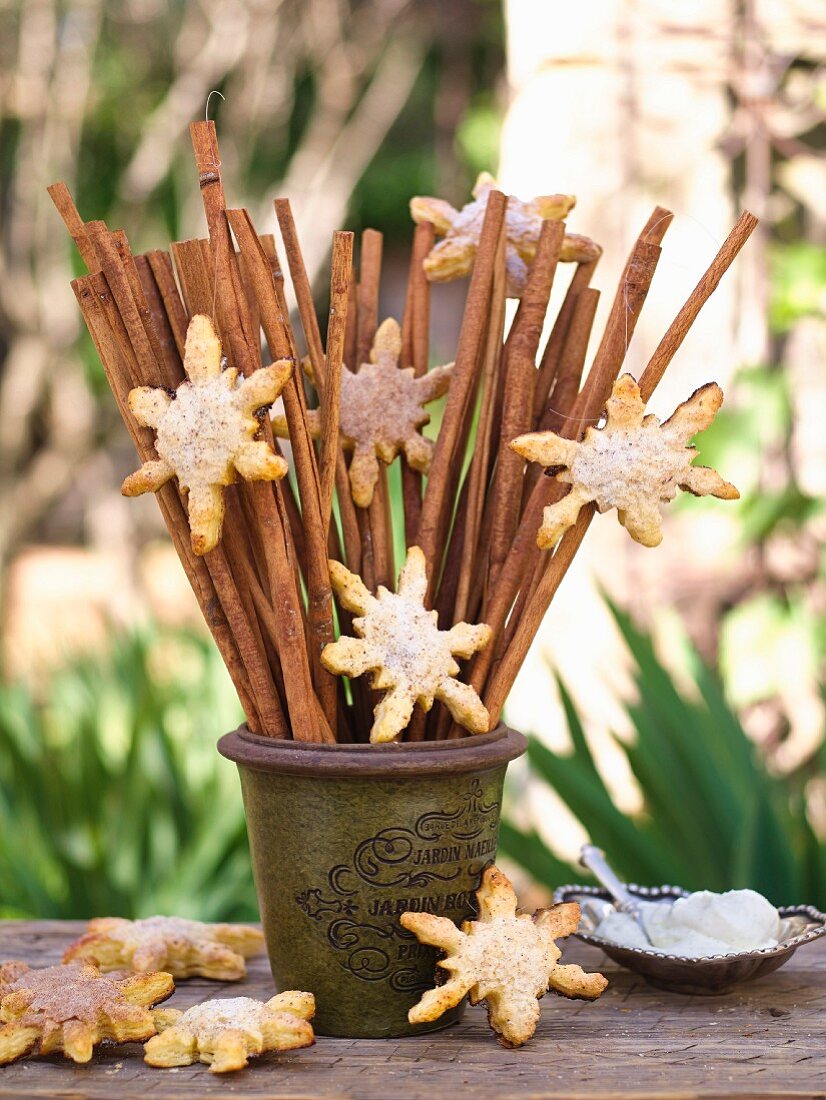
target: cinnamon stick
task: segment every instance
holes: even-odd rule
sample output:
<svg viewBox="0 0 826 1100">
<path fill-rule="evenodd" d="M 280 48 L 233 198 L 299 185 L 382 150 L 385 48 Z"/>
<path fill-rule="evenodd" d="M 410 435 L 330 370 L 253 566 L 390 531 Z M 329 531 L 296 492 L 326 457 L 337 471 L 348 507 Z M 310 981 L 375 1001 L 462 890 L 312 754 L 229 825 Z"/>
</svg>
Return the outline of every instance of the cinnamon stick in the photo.
<svg viewBox="0 0 826 1100">
<path fill-rule="evenodd" d="M 546 406 L 535 430 L 560 432 L 578 396 L 590 337 L 600 296 L 600 291 L 590 287 L 583 290 L 578 296 L 560 360 L 560 367 Z"/>
<path fill-rule="evenodd" d="M 501 368 L 506 304 L 505 238 L 502 234 L 497 255 L 491 298 L 491 306 L 485 345 L 479 418 L 475 447 L 466 480 L 468 488 L 466 518 L 463 527 L 461 543 L 457 543 L 457 565 L 458 581 L 453 607 L 451 625 L 464 620 L 469 613 L 469 602 L 472 579 L 476 573 L 493 441 L 491 434 L 494 410 L 494 396 L 498 387 L 498 377 Z"/>
<path fill-rule="evenodd" d="M 182 358 L 178 350 L 176 335 L 172 327 L 164 299 L 146 256 L 140 255 L 133 259 L 146 306 L 150 313 L 157 339 L 156 354 L 164 377 L 175 380 L 166 384 L 175 387 L 184 377 Z"/>
<path fill-rule="evenodd" d="M 281 663 L 291 671 L 284 679 L 291 727 L 296 740 L 335 741 L 332 730 L 319 711 L 315 698 L 303 623 L 303 609 L 296 586 L 283 506 L 279 507 L 280 490 L 278 486 L 257 482 L 243 485 L 254 501 L 262 530 L 272 597 L 278 603 L 276 643 Z M 251 322 L 227 219 L 214 123 L 206 121 L 191 124 L 190 130 L 213 254 L 216 307 L 223 341 L 231 350 L 236 365 L 243 374 L 251 374 L 260 363 L 260 345 L 251 330 Z M 264 424 L 265 439 L 270 425 Z"/>
<path fill-rule="evenodd" d="M 277 736 L 286 736 L 286 728 L 262 641 L 254 619 L 249 617 L 249 609 L 231 574 L 224 547 L 220 545 L 203 558 L 219 597 L 242 661 L 249 677 L 250 686 L 262 727 L 261 731 Z M 137 353 L 113 295 L 100 295 L 101 300 L 110 325 L 123 352 L 133 384 L 163 384 L 163 377 L 158 377 L 158 364 L 148 359 L 141 359 Z M 191 550 L 187 541 L 188 537 L 184 531 L 184 544 Z M 155 458 L 154 444 L 150 450 L 150 457 Z"/>
<path fill-rule="evenodd" d="M 589 503 L 581 512 L 575 525 L 565 533 L 542 576 L 528 606 L 518 622 L 512 639 L 492 677 L 485 695 L 485 703 L 491 714 L 492 723 L 498 721 L 502 707 L 542 620 L 581 542 L 595 512 L 595 506 Z M 693 322 L 757 224 L 757 220 L 749 212 L 744 212 L 661 341 L 641 379 L 645 379 L 644 401 L 648 401 Z M 658 230 L 653 226 L 651 234 Z"/>
<path fill-rule="evenodd" d="M 151 269 L 153 277 L 164 305 L 169 326 L 173 334 L 180 359 L 184 357 L 187 322 L 187 315 L 176 283 L 172 261 L 168 253 L 161 250 L 151 250 L 145 254 L 145 259 Z"/>
<path fill-rule="evenodd" d="M 341 231 L 334 233 L 331 263 L 329 316 L 326 340 L 325 390 L 321 413 L 321 425 L 320 490 L 322 519 L 327 531 L 330 525 L 337 456 L 339 452 L 339 426 L 341 385 L 350 283 L 352 269 L 354 233 Z"/>
<path fill-rule="evenodd" d="M 508 338 L 503 373 L 503 398 L 496 463 L 488 508 L 490 519 L 489 584 L 494 584 L 512 543 L 519 517 L 525 461 L 508 446 L 512 440 L 532 428 L 534 389 L 536 371 L 535 358 L 565 231 L 564 223 L 547 219 L 542 226 L 536 254 L 518 313 Z"/>
<path fill-rule="evenodd" d="M 590 280 L 599 260 L 593 260 L 577 264 L 545 346 L 540 364 L 536 381 L 533 412 L 533 423 L 537 424 L 544 411 L 563 359 L 564 350 L 580 293 L 589 286 Z"/>
<path fill-rule="evenodd" d="M 412 246 L 404 318 L 402 329 L 402 358 L 400 365 L 402 369 L 412 367 L 417 378 L 427 373 L 429 358 L 430 286 L 423 269 L 424 259 L 432 248 L 435 237 L 433 226 L 429 222 L 416 225 Z M 421 515 L 422 501 L 422 475 L 403 461 L 401 466 L 405 535 L 405 541 L 407 548 L 415 544 Z"/>
<path fill-rule="evenodd" d="M 660 252 L 659 247 L 643 240 L 641 234 L 631 252 L 616 294 L 604 333 L 585 386 L 562 432 L 568 438 L 576 438 L 580 427 L 598 418 L 610 393 L 612 383 L 620 368 L 655 271 Z M 536 532 L 541 522 L 543 509 L 565 489 L 554 480 L 539 477 L 525 507 L 510 551 L 498 575 L 495 588 L 487 592 L 482 618 L 492 628 L 494 641 L 474 658 L 470 673 L 470 683 L 479 693 L 483 688 L 504 636 L 504 627 L 521 582 L 531 577 L 537 553 Z"/>
<path fill-rule="evenodd" d="M 348 305 L 347 322 L 345 336 L 344 359 L 345 364 L 349 365 L 350 369 L 355 371 L 357 366 L 357 350 L 358 344 L 357 340 L 358 324 L 358 282 L 355 270 L 351 270 L 348 291 Z"/>
<path fill-rule="evenodd" d="M 378 323 L 378 309 L 383 243 L 382 233 L 369 228 L 364 230 L 361 237 L 359 263 L 359 276 L 357 290 L 358 307 L 357 356 L 353 368 L 356 372 L 368 361 Z"/>
<path fill-rule="evenodd" d="M 153 458 L 155 452 L 151 432 L 138 426 L 127 405 L 128 390 L 143 381 L 134 349 L 115 305 L 108 283 L 102 274 L 97 274 L 99 267 L 96 250 L 64 183 L 50 187 L 50 193 L 77 243 L 84 262 L 96 273 L 85 280 L 75 280 L 72 286 L 120 410 L 142 460 Z M 170 483 L 162 488 L 156 495 L 161 512 L 208 626 L 233 680 L 251 729 L 262 733 L 264 725 L 276 735 L 286 736 L 286 727 L 276 698 L 271 713 L 267 713 L 264 699 L 265 719 L 261 717 L 254 695 L 247 664 L 243 658 L 221 603 L 207 562 L 195 555 L 191 548 L 186 510 L 175 486 Z M 109 267 L 123 292 L 121 273 L 117 271 L 117 260 L 109 253 Z M 258 654 L 247 653 L 247 659 L 259 680 Z M 101 233 L 99 238 L 105 247 L 110 238 Z M 232 603 L 231 594 L 223 593 L 224 599 Z"/>
<path fill-rule="evenodd" d="M 390 512 L 387 467 L 380 461 L 378 478 L 371 502 L 366 512 L 357 512 L 362 536 L 363 551 L 367 559 L 366 570 L 370 575 L 370 555 L 372 555 L 372 589 L 382 585 L 391 589 L 395 588 L 392 523 Z M 357 361 L 354 369 L 358 370 L 368 361 L 377 329 L 383 241 L 382 234 L 372 229 L 367 229 L 362 233 L 359 262 L 357 347 Z"/>
<path fill-rule="evenodd" d="M 59 181 L 47 187 L 47 191 L 64 222 L 89 272 L 93 273 L 98 270 L 95 251 L 88 237 L 85 225 L 77 209 L 65 181 Z"/>
<path fill-rule="evenodd" d="M 480 349 L 487 325 L 487 313 L 499 237 L 502 232 L 507 199 L 500 191 L 490 191 L 466 303 L 457 350 L 455 367 L 447 397 L 442 423 L 435 447 L 425 492 L 417 541 L 424 553 L 429 568 L 429 591 L 431 598 L 439 578 L 447 526 L 450 520 L 455 491 L 461 469 L 468 409 L 472 407 L 481 365 Z"/>
<path fill-rule="evenodd" d="M 274 204 L 303 330 L 305 335 L 316 388 L 322 403 L 324 398 L 325 363 L 313 298 L 289 202 L 285 199 L 276 199 Z M 343 540 L 347 559 L 347 568 L 356 573 L 362 573 L 363 566 L 361 540 L 355 506 L 350 493 L 348 471 L 340 446 L 336 458 L 336 485 Z"/>
<path fill-rule="evenodd" d="M 723 276 L 757 225 L 759 220 L 748 211 L 744 210 L 714 259 L 664 335 L 644 370 L 639 381 L 642 400 L 647 402 L 705 303 L 717 287 Z"/>
<path fill-rule="evenodd" d="M 483 698 L 484 703 L 490 714 L 491 728 L 495 728 L 500 719 L 502 708 L 544 616 L 587 531 L 596 508 L 590 503 L 582 509 L 576 523 L 565 533 L 542 575 L 530 604 L 518 620 L 513 639 L 495 669 Z"/>
<path fill-rule="evenodd" d="M 257 652 L 250 636 L 237 593 L 231 580 L 221 568 L 223 562 L 198 557 L 192 552 L 186 511 L 175 486 L 169 482 L 156 495 L 172 539 L 220 652 L 229 670 L 252 730 L 285 737 L 286 729 L 270 679 L 267 661 Z M 143 382 L 132 346 L 104 276 L 100 273 L 76 281 L 72 285 L 97 349 L 125 423 L 130 431 L 142 462 L 155 457 L 154 442 L 151 431 L 138 427 L 128 407 L 127 398 L 130 389 Z"/>
<path fill-rule="evenodd" d="M 125 235 L 120 230 L 110 234 L 104 223 L 92 222 L 86 228 L 117 308 L 117 315 L 110 315 L 110 320 L 133 367 L 131 377 L 138 383 L 168 387 L 178 385 L 182 372 L 179 362 L 168 363 L 164 356 Z M 223 546 L 207 558 L 207 567 L 224 601 L 227 617 L 232 623 L 240 653 L 249 673 L 251 685 L 262 722 L 272 721 L 276 732 L 283 732 L 283 717 L 277 699 L 273 701 L 273 684 L 264 654 L 264 647 L 255 619 L 245 601 L 244 596 L 233 584 Z"/>
<path fill-rule="evenodd" d="M 583 290 L 577 298 L 575 310 L 568 331 L 557 375 L 543 414 L 534 430 L 560 432 L 572 418 L 572 412 L 578 397 L 592 327 L 600 295 L 599 291 L 589 287 Z M 544 471 L 536 464 L 528 464 L 524 480 L 522 510 L 524 510 L 537 483 L 544 475 Z"/>
<path fill-rule="evenodd" d="M 321 664 L 320 657 L 323 647 L 334 640 L 332 599 L 327 552 L 327 529 L 322 517 L 319 480 L 314 450 L 301 397 L 302 383 L 296 370 L 282 393 L 293 448 L 294 462 L 301 497 L 307 593 L 308 624 L 311 644 L 310 651 L 313 680 L 323 712 L 332 730 L 336 725 L 337 686 L 334 678 Z M 246 210 L 227 210 L 227 216 L 245 262 L 249 288 L 255 299 L 268 346 L 274 359 L 294 358 L 269 261 Z"/>
</svg>

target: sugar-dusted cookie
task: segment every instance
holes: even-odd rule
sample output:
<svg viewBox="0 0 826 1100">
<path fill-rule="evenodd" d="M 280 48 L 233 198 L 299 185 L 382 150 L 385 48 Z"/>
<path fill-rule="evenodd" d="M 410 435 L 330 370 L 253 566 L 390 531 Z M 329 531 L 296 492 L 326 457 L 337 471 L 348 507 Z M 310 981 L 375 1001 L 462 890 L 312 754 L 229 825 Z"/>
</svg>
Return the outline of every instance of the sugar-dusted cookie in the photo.
<svg viewBox="0 0 826 1100">
<path fill-rule="evenodd" d="M 616 381 L 606 407 L 606 421 L 603 428 L 588 427 L 581 442 L 560 437 L 552 432 L 529 433 L 515 438 L 510 445 L 520 456 L 550 468 L 559 481 L 573 486 L 565 497 L 546 508 L 536 541 L 541 548 L 552 548 L 564 532 L 576 522 L 580 510 L 587 502 L 595 502 L 600 513 L 616 507 L 619 520 L 634 540 L 646 546 L 655 546 L 663 540 L 660 504 L 672 500 L 679 488 L 698 496 L 711 495 L 724 499 L 738 499 L 739 491 L 711 468 L 691 465 L 698 450 L 688 445 L 692 438 L 711 424 L 723 401 L 723 392 L 715 382 L 702 386 L 662 424 L 654 415 L 646 416 L 638 385 L 627 373 Z"/>
<path fill-rule="evenodd" d="M 210 1072 L 221 1073 L 245 1068 L 249 1058 L 270 1051 L 284 1051 L 312 1045 L 315 1036 L 310 1022 L 316 1009 L 313 995 L 295 990 L 276 995 L 267 1002 L 241 997 L 222 1000 L 208 1000 L 181 1013 L 165 1012 L 165 1021 L 158 1027 L 161 1032 L 145 1045 L 145 1061 L 150 1065 L 163 1068 L 189 1065 L 197 1061 L 210 1064 Z"/>
<path fill-rule="evenodd" d="M 458 211 L 444 200 L 430 197 L 414 197 L 410 202 L 411 216 L 416 223 L 431 222 L 437 235 L 442 237 L 424 260 L 424 268 L 427 278 L 434 282 L 445 282 L 465 276 L 472 270 L 478 246 L 489 194 L 498 186 L 489 173 L 480 173 L 473 190 L 473 200 Z M 563 220 L 576 203 L 575 196 L 557 194 L 537 197 L 527 202 L 509 196 L 505 218 L 507 291 L 509 297 L 521 298 L 526 288 L 530 266 L 534 259 L 543 220 Z M 584 262 L 598 258 L 602 250 L 593 240 L 581 235 L 565 234 L 560 255 L 561 261 Z"/>
<path fill-rule="evenodd" d="M 345 366 L 342 370 L 340 404 L 340 430 L 343 446 L 353 452 L 349 473 L 352 498 L 359 507 L 366 508 L 370 505 L 379 475 L 378 459 L 389 465 L 401 451 L 411 467 L 427 475 L 429 471 L 434 444 L 419 432 L 431 419 L 424 406 L 441 396 L 448 390 L 453 364 L 436 367 L 417 378 L 412 368 L 399 369 L 398 363 L 401 352 L 401 332 L 397 322 L 388 317 L 376 332 L 368 363 L 362 364 L 357 374 Z M 320 433 L 321 423 L 318 410 L 310 410 L 307 415 L 311 433 L 316 439 Z M 281 415 L 272 418 L 276 435 L 286 437 L 288 433 L 286 418 Z"/>
<path fill-rule="evenodd" d="M 235 368 L 222 369 L 221 344 L 209 317 L 196 314 L 190 321 L 186 338 L 184 365 L 188 380 L 181 383 L 173 395 L 162 388 L 140 387 L 129 392 L 129 406 L 139 424 L 156 430 L 157 459 L 148 462 L 124 480 L 121 493 L 130 497 L 157 490 L 176 475 L 182 490 L 188 491 L 188 509 L 193 551 L 201 556 L 216 547 L 220 537 L 224 512 L 223 487 L 232 483 L 238 475 L 247 480 L 277 480 L 284 477 L 288 468 L 284 459 L 274 453 L 266 441 L 254 438 L 261 427 L 254 413 L 275 401 L 291 375 L 292 363 L 283 359 L 240 380 Z"/>
<path fill-rule="evenodd" d="M 47 1054 L 61 1052 L 76 1062 L 89 1062 L 95 1045 L 105 1040 L 120 1043 L 146 1040 L 156 1034 L 156 1024 L 151 1007 L 171 996 L 174 990 L 173 979 L 169 973 L 156 972 L 133 975 L 104 975 L 94 965 L 81 963 L 37 969 L 29 968 L 25 963 L 11 962 L 0 967 L 0 1064 L 5 1064 L 31 1053 Z"/>
<path fill-rule="evenodd" d="M 419 941 L 442 949 L 447 955 L 437 965 L 450 973 L 446 983 L 426 992 L 408 1014 L 411 1024 L 434 1021 L 468 995 L 472 1005 L 485 1000 L 491 1027 L 505 1047 L 521 1046 L 533 1036 L 540 1014 L 538 1001 L 550 988 L 564 997 L 591 1000 L 598 998 L 608 983 L 602 975 L 585 973 L 577 964 L 559 965 L 561 953 L 554 940 L 575 933 L 580 919 L 580 906 L 573 902 L 537 911 L 533 916 L 518 912 L 516 895 L 508 878 L 493 865 L 486 868 L 477 895 L 479 920 L 463 922 L 460 930 L 450 919 L 423 912 L 403 912 L 400 923 L 415 935 Z"/>
<path fill-rule="evenodd" d="M 334 674 L 356 677 L 371 672 L 373 688 L 386 693 L 374 710 L 375 719 L 370 740 L 375 743 L 394 741 L 408 725 L 416 702 L 427 712 L 437 698 L 446 705 L 456 722 L 475 733 L 488 732 L 489 714 L 473 688 L 454 679 L 460 669 L 453 656 L 468 658 L 487 644 L 491 633 L 487 625 L 456 624 L 448 631 L 439 630 L 437 612 L 425 609 L 424 602 L 427 586 L 425 558 L 419 546 L 408 549 L 406 562 L 400 573 L 397 594 L 381 586 L 374 597 L 359 578 L 335 560 L 330 562 L 331 582 L 344 608 L 361 617 L 353 619 L 354 638 L 343 636 L 323 649 L 321 661 Z"/>
<path fill-rule="evenodd" d="M 263 951 L 263 934 L 253 927 L 231 924 L 209 924 L 177 917 L 155 916 L 134 921 L 118 918 L 97 918 L 90 921 L 87 932 L 66 950 L 63 957 L 64 964 L 78 959 L 94 961 L 103 971 L 125 968 L 140 972 L 161 969 L 168 971 L 177 980 L 196 976 L 218 981 L 236 981 L 246 976 L 245 959 Z"/>
</svg>

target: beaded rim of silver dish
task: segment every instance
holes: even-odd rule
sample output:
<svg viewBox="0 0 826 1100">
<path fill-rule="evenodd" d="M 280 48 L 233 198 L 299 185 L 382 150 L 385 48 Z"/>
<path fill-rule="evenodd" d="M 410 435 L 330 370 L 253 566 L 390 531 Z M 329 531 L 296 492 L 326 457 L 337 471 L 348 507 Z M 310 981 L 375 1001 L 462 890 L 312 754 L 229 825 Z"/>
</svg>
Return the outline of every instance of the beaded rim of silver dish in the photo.
<svg viewBox="0 0 826 1100">
<path fill-rule="evenodd" d="M 795 936 L 781 941 L 773 947 L 696 957 L 664 953 L 657 950 L 626 945 L 605 939 L 591 932 L 577 931 L 574 935 L 579 939 L 602 949 L 619 950 L 654 959 L 693 963 L 730 962 L 735 959 L 778 956 L 826 934 L 826 914 L 809 905 L 777 906 L 778 913 L 782 919 L 797 916 L 805 917 L 815 926 Z M 615 908 L 607 891 L 601 887 L 571 884 L 556 888 L 553 897 L 555 903 L 574 901 L 579 897 L 586 896 L 604 901 Z M 657 887 L 647 887 L 628 883 L 628 892 L 642 900 L 656 901 L 690 896 L 691 892 L 681 887 L 669 885 Z"/>
</svg>

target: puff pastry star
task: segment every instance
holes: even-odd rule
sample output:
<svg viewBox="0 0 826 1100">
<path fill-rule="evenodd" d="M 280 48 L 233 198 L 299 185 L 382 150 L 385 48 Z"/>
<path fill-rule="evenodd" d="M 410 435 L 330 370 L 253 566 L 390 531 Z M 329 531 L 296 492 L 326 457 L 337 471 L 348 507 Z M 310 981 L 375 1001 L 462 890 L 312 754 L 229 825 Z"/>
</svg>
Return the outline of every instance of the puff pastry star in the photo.
<svg viewBox="0 0 826 1100">
<path fill-rule="evenodd" d="M 654 415 L 645 415 L 639 388 L 632 376 L 626 374 L 616 381 L 606 407 L 606 421 L 603 428 L 588 427 L 581 442 L 565 439 L 552 432 L 531 433 L 516 438 L 509 446 L 524 458 L 551 468 L 558 480 L 573 487 L 565 497 L 546 508 L 536 542 L 543 548 L 552 548 L 564 532 L 576 522 L 580 510 L 587 502 L 595 502 L 600 513 L 616 507 L 619 519 L 634 540 L 647 547 L 658 545 L 663 538 L 660 504 L 672 500 L 679 488 L 698 496 L 709 495 L 724 499 L 738 499 L 739 491 L 711 468 L 691 465 L 698 452 L 688 441 L 711 424 L 723 401 L 723 392 L 715 382 L 702 386 L 662 424 Z"/>
<path fill-rule="evenodd" d="M 423 912 L 403 912 L 400 923 L 423 943 L 440 948 L 447 955 L 437 965 L 450 973 L 446 983 L 426 992 L 408 1014 L 411 1024 L 434 1021 L 468 995 L 472 1005 L 485 1000 L 490 1024 L 504 1046 L 518 1047 L 533 1037 L 540 1014 L 538 1001 L 550 988 L 564 997 L 591 1000 L 598 998 L 608 983 L 601 974 L 588 974 L 575 964 L 559 966 L 561 952 L 554 941 L 577 931 L 581 912 L 577 903 L 565 903 L 538 911 L 532 916 L 518 912 L 516 895 L 508 878 L 494 866 L 487 867 L 476 895 L 480 919 L 463 922 L 460 930 L 450 919 Z"/>
<path fill-rule="evenodd" d="M 241 997 L 223 1000 L 208 1000 L 183 1012 L 167 1011 L 159 1025 L 160 1034 L 151 1039 L 145 1046 L 145 1061 L 150 1065 L 164 1068 L 189 1065 L 199 1061 L 210 1064 L 210 1072 L 219 1073 L 242 1069 L 248 1064 L 248 1058 L 270 1051 L 283 1051 L 309 1046 L 314 1042 L 314 1033 L 310 1022 L 316 1009 L 312 994 L 296 991 L 288 991 L 277 995 L 266 1002 Z"/>
<path fill-rule="evenodd" d="M 64 964 L 78 959 L 94 961 L 104 971 L 126 968 L 139 972 L 162 969 L 167 971 L 178 980 L 196 976 L 218 981 L 236 981 L 246 976 L 245 958 L 262 952 L 264 940 L 262 933 L 253 927 L 231 924 L 209 924 L 177 917 L 155 916 L 134 921 L 118 918 L 96 918 L 89 923 L 87 932 L 66 950 L 63 957 Z"/>
<path fill-rule="evenodd" d="M 437 698 L 448 708 L 455 721 L 474 733 L 488 732 L 489 715 L 474 689 L 454 678 L 460 670 L 454 657 L 468 658 L 487 644 L 492 633 L 487 625 L 456 624 L 448 631 L 439 630 L 437 611 L 424 608 L 427 581 L 425 559 L 419 546 L 408 549 L 406 562 L 400 574 L 397 594 L 381 586 L 374 597 L 359 578 L 335 560 L 330 562 L 331 581 L 343 607 L 359 616 L 352 621 L 356 637 L 343 636 L 323 649 L 321 659 L 325 667 L 335 674 L 356 677 L 371 672 L 373 689 L 387 693 L 375 707 L 370 742 L 379 743 L 396 740 L 409 723 L 416 702 L 427 712 Z"/>
<path fill-rule="evenodd" d="M 265 441 L 254 439 L 260 427 L 255 411 L 274 403 L 290 376 L 292 363 L 283 359 L 240 380 L 235 368 L 222 369 L 221 344 L 209 317 L 197 315 L 190 320 L 186 338 L 184 364 L 187 378 L 172 395 L 163 388 L 139 387 L 128 393 L 129 406 L 140 426 L 155 429 L 158 459 L 146 462 L 123 482 L 122 493 L 128 497 L 159 489 L 175 475 L 183 491 L 187 491 L 192 548 L 200 556 L 215 548 L 220 538 L 224 512 L 223 488 L 236 480 L 236 474 L 247 480 L 278 480 L 287 474 L 287 464 Z"/>
<path fill-rule="evenodd" d="M 5 1064 L 32 1053 L 47 1054 L 61 1052 L 75 1062 L 85 1063 L 91 1059 L 94 1046 L 105 1040 L 118 1043 L 142 1041 L 156 1034 L 156 1021 L 150 1008 L 173 994 L 174 986 L 171 974 L 158 972 L 126 976 L 103 975 L 94 965 L 80 963 L 36 969 L 18 961 L 0 965 L 0 1064 Z"/>
<path fill-rule="evenodd" d="M 399 369 L 398 362 L 402 347 L 400 326 L 393 318 L 387 318 L 376 331 L 369 361 L 354 373 L 345 366 L 342 371 L 340 405 L 340 430 L 343 446 L 353 452 L 349 472 L 352 498 L 359 507 L 366 508 L 370 505 L 379 475 L 379 459 L 389 466 L 401 451 L 412 468 L 425 474 L 429 472 L 434 444 L 420 434 L 420 429 L 431 420 L 424 406 L 447 392 L 452 371 L 452 364 L 435 368 L 417 378 L 412 368 Z M 308 412 L 308 424 L 312 435 L 317 438 L 320 432 L 320 415 L 317 409 Z M 277 435 L 286 437 L 289 431 L 284 416 L 273 417 L 273 427 Z"/>
<path fill-rule="evenodd" d="M 473 190 L 473 200 L 458 211 L 446 201 L 431 197 L 414 197 L 410 203 L 411 216 L 416 223 L 428 222 L 433 223 L 436 234 L 442 238 L 423 261 L 427 278 L 434 282 L 444 282 L 463 277 L 470 273 L 474 263 L 489 195 L 492 190 L 498 189 L 495 179 L 488 173 L 480 173 Z M 536 197 L 526 203 L 513 196 L 509 196 L 505 216 L 507 293 L 509 297 L 521 298 L 526 288 L 530 266 L 534 259 L 543 220 L 563 220 L 576 203 L 575 196 L 556 194 Z M 584 262 L 598 258 L 602 250 L 594 241 L 582 235 L 565 234 L 560 255 L 561 261 Z"/>
</svg>

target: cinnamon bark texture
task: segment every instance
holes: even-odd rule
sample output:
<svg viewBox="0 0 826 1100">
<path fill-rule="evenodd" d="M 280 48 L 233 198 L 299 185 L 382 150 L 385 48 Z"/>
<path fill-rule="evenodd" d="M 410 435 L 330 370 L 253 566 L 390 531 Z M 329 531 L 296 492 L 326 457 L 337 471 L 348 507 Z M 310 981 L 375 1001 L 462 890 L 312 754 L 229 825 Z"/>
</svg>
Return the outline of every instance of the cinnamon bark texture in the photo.
<svg viewBox="0 0 826 1100">
<path fill-rule="evenodd" d="M 142 467 L 128 487 L 155 490 L 161 514 L 255 734 L 321 743 L 395 739 L 417 741 L 462 737 L 494 728 L 532 640 L 598 508 L 614 507 L 631 534 L 652 546 L 660 536 L 658 504 L 682 487 L 730 498 L 736 491 L 713 471 L 692 465 L 688 438 L 710 421 L 723 396 L 709 380 L 663 424 L 644 416 L 644 407 L 702 308 L 757 223 L 745 212 L 660 341 L 639 379 L 619 378 L 673 215 L 655 207 L 631 250 L 602 333 L 592 333 L 600 291 L 593 286 L 600 247 L 567 235 L 563 219 L 573 200 L 555 195 L 536 213 L 529 246 L 513 258 L 524 204 L 512 205 L 487 177 L 461 267 L 470 279 L 453 366 L 430 367 L 429 329 L 434 260 L 456 251 L 451 224 L 464 215 L 436 199 L 417 206 L 403 316 L 381 316 L 382 237 L 370 228 L 361 235 L 355 264 L 353 233 L 336 232 L 331 243 L 329 311 L 323 337 L 290 203 L 278 198 L 275 207 L 286 264 L 282 270 L 273 236 L 258 233 L 246 209 L 227 209 L 214 125 L 199 121 L 190 131 L 208 234 L 133 257 L 126 234 L 81 217 L 64 183 L 48 190 L 90 273 L 72 286 Z M 210 349 L 208 375 L 226 402 L 239 392 L 237 447 L 207 488 L 220 490 L 224 516 L 205 542 L 191 541 L 206 519 L 187 451 L 178 467 L 169 462 L 168 434 L 185 418 L 188 389 L 196 385 L 187 339 Z M 619 453 L 635 445 L 638 495 L 630 494 Z M 425 403 L 445 398 L 438 430 L 425 428 Z M 215 409 L 203 407 L 191 438 L 208 437 Z M 506 322 L 506 298 L 518 274 L 519 305 L 509 328 Z M 356 426 L 349 419 L 350 390 L 368 394 Z M 550 314 L 554 279 L 566 280 L 560 306 Z M 287 280 L 291 283 L 300 323 L 290 321 Z M 407 559 L 399 585 L 395 559 L 397 547 Z M 667 481 L 657 477 L 657 462 L 673 466 Z M 249 480 L 281 473 L 293 468 L 281 481 Z"/>
</svg>

